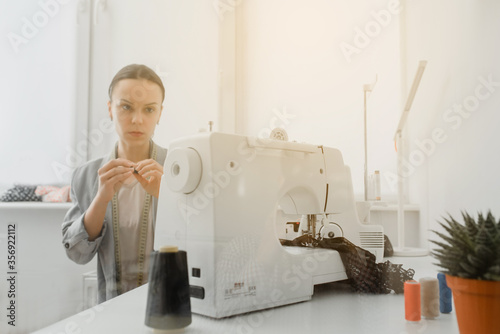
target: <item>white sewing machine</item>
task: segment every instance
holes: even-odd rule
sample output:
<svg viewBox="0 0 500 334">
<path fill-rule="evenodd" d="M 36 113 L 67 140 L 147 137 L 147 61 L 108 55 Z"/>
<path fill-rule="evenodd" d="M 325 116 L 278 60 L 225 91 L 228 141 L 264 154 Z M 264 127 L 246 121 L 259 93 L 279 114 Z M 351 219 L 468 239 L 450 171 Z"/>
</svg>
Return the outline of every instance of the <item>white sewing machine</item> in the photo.
<svg viewBox="0 0 500 334">
<path fill-rule="evenodd" d="M 300 222 L 296 236 L 305 233 L 325 237 L 342 236 L 375 254 L 379 263 L 382 259 L 384 247 L 383 230 L 381 226 L 361 224 L 358 218 L 353 192 L 349 167 L 345 166 L 340 151 L 321 146 L 211 132 L 180 139 L 170 144 L 161 185 L 155 232 L 155 250 L 164 245 L 176 245 L 187 252 L 191 287 L 191 306 L 194 313 L 218 318 L 312 299 L 313 285 L 346 279 L 344 267 L 337 251 L 326 249 L 282 246 L 279 239 L 287 236 L 286 229 L 292 232 L 294 223 Z"/>
</svg>

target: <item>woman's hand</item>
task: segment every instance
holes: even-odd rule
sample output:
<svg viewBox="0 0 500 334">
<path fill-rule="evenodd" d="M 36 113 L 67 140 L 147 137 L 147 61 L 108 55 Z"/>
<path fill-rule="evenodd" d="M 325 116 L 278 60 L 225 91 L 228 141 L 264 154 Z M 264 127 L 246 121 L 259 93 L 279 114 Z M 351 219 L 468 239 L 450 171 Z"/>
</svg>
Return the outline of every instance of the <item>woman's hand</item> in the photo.
<svg viewBox="0 0 500 334">
<path fill-rule="evenodd" d="M 146 191 L 148 193 L 157 198 L 159 197 L 159 193 L 161 178 L 163 174 L 163 166 L 153 159 L 147 159 L 137 163 L 135 166 L 136 173 L 132 173 Z"/>
<path fill-rule="evenodd" d="M 99 186 L 97 194 L 84 215 L 83 222 L 86 230 L 89 236 L 88 240 L 91 241 L 95 240 L 100 234 L 103 228 L 104 219 L 108 204 L 112 199 L 114 195 L 120 188 L 123 184 L 123 182 L 133 174 L 135 164 L 131 161 L 119 158 L 109 161 L 98 170 L 99 182 Z"/>
<path fill-rule="evenodd" d="M 98 192 L 96 198 L 107 204 L 110 200 L 111 201 L 114 195 L 122 186 L 124 181 L 132 175 L 136 164 L 131 161 L 126 159 L 118 158 L 110 161 L 98 170 L 99 180 L 99 187 Z"/>
</svg>

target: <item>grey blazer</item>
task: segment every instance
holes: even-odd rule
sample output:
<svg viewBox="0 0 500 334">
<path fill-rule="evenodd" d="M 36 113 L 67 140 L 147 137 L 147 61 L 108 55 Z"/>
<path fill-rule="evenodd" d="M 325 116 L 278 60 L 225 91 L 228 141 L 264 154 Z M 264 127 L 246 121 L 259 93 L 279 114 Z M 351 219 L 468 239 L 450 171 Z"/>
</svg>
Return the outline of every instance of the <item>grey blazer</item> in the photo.
<svg viewBox="0 0 500 334">
<path fill-rule="evenodd" d="M 112 221 L 112 203 L 108 203 L 103 226 L 100 236 L 93 241 L 88 240 L 89 237 L 83 223 L 83 218 L 87 209 L 96 195 L 98 190 L 99 181 L 98 176 L 98 169 L 110 160 L 109 156 L 90 161 L 83 165 L 75 169 L 72 177 L 71 186 L 71 197 L 73 205 L 67 212 L 62 225 L 62 243 L 65 248 L 68 257 L 75 262 L 79 264 L 85 264 L 92 260 L 97 252 L 98 258 L 97 266 L 98 284 L 98 302 L 100 303 L 117 296 L 114 244 Z M 163 165 L 167 154 L 167 150 L 155 144 L 157 149 L 157 162 Z M 155 224 L 158 201 L 157 197 L 152 197 L 153 219 L 153 224 Z"/>
</svg>

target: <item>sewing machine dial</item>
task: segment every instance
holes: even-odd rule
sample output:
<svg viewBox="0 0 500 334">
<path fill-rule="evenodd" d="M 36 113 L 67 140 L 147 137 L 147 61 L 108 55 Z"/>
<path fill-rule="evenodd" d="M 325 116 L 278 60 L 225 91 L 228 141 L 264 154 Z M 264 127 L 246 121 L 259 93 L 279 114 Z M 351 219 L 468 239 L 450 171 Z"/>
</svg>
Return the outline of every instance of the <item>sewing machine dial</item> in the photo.
<svg viewBox="0 0 500 334">
<path fill-rule="evenodd" d="M 322 238 L 326 238 L 343 237 L 343 231 L 341 227 L 337 224 L 332 222 L 327 222 L 320 228 L 319 233 Z"/>
</svg>

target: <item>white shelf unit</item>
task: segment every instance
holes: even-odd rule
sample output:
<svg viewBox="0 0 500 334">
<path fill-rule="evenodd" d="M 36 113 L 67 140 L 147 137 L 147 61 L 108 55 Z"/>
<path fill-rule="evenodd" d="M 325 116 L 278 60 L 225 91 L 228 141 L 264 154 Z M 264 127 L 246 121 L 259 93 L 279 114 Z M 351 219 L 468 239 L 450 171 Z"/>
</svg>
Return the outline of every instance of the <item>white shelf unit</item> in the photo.
<svg viewBox="0 0 500 334">
<path fill-rule="evenodd" d="M 368 224 L 374 224 L 383 226 L 385 235 L 387 235 L 393 247 L 397 247 L 398 241 L 398 229 L 397 225 L 398 219 L 398 207 L 397 203 L 376 202 L 370 202 L 370 208 L 368 212 L 364 214 L 361 209 L 359 212 L 361 221 Z M 426 243 L 421 234 L 420 230 L 420 208 L 418 204 L 404 204 L 405 224 L 405 236 L 406 246 L 413 247 L 424 247 Z"/>
<path fill-rule="evenodd" d="M 6 210 L 13 209 L 17 210 L 22 209 L 48 209 L 52 210 L 54 209 L 67 210 L 73 206 L 71 202 L 60 203 L 38 202 L 0 202 L 0 210 Z"/>
<path fill-rule="evenodd" d="M 82 287 L 82 275 L 96 268 L 96 258 L 84 265 L 79 265 L 70 260 L 67 256 L 62 241 L 62 222 L 67 211 L 73 203 L 15 202 L 1 202 L 0 207 L 0 249 L 3 249 L 0 264 L 5 275 L 7 266 L 7 231 L 15 224 L 16 237 L 15 264 L 16 288 L 17 292 L 15 297 L 17 322 L 15 327 L 8 325 L 6 321 L 0 321 L 0 333 L 13 334 L 29 333 L 83 310 Z M 6 291 L 7 280 L 0 280 L 0 292 Z M 0 298 L 2 308 L 6 307 L 4 299 Z"/>
</svg>

